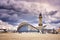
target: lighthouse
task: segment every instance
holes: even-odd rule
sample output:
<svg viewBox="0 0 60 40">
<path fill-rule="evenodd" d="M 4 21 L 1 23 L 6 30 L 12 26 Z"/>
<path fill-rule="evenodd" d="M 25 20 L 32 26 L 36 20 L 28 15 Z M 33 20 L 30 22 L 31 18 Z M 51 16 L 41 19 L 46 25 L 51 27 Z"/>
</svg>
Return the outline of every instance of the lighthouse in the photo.
<svg viewBox="0 0 60 40">
<path fill-rule="evenodd" d="M 43 26 L 42 21 L 42 13 L 40 13 L 39 15 L 39 19 L 38 23 L 39 21 L 38 27 L 39 25 L 39 31 L 43 32 L 42 31 L 42 27 L 43 29 L 42 24 Z"/>
</svg>

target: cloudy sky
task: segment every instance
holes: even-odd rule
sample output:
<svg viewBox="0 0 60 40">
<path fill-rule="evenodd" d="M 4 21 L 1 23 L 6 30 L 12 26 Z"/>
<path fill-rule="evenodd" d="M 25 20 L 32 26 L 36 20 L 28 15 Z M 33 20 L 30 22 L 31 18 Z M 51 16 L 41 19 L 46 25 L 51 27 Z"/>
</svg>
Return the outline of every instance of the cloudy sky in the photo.
<svg viewBox="0 0 60 40">
<path fill-rule="evenodd" d="M 43 19 L 43 24 L 46 24 L 47 26 L 47 28 L 56 28 L 60 27 L 60 0 L 0 0 L 0 19 L 2 22 L 6 22 L 10 25 L 16 26 L 22 22 L 23 21 L 25 21 L 35 26 L 39 25 L 38 24 L 38 17 L 39 13 L 42 13 Z"/>
</svg>

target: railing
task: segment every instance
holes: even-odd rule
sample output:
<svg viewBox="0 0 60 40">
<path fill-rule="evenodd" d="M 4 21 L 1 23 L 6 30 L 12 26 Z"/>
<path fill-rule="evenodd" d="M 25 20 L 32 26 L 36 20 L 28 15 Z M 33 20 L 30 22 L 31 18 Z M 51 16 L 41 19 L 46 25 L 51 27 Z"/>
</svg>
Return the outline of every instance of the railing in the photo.
<svg viewBox="0 0 60 40">
<path fill-rule="evenodd" d="M 0 29 L 0 30 L 4 30 L 2 31 L 7 32 L 7 30 L 5 29 Z"/>
</svg>

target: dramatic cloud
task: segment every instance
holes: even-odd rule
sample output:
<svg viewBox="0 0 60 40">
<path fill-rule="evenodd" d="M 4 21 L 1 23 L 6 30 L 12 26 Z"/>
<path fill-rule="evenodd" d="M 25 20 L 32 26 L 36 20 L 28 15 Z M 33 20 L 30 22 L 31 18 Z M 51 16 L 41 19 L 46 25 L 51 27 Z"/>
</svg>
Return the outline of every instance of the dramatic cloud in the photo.
<svg viewBox="0 0 60 40">
<path fill-rule="evenodd" d="M 0 20 L 0 29 L 4 29 L 11 30 L 15 30 L 18 29 L 13 26 L 13 25 L 6 23 L 8 22 L 4 22 Z"/>
<path fill-rule="evenodd" d="M 24 1 L 20 0 L 0 0 L 0 20 L 5 21 L 3 22 L 8 22 L 9 24 L 16 25 L 21 22 L 24 21 L 26 21 L 32 24 L 32 25 L 36 24 L 34 25 L 38 24 L 38 16 L 41 11 L 43 18 L 43 24 L 49 25 L 48 24 L 52 26 L 52 27 L 57 25 L 58 27 L 59 25 L 58 26 L 57 23 L 60 24 L 60 15 L 59 17 L 60 13 L 60 9 L 58 8 L 60 8 L 60 4 L 59 0 L 54 0 L 54 2 L 51 0 L 22 0 Z M 52 25 L 53 24 L 55 25 Z"/>
</svg>

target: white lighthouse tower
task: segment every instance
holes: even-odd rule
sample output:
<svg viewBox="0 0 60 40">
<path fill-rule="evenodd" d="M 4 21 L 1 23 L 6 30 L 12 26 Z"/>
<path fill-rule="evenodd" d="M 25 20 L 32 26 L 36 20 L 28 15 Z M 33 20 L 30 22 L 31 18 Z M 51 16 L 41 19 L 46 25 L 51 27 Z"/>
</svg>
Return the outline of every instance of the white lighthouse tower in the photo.
<svg viewBox="0 0 60 40">
<path fill-rule="evenodd" d="M 39 22 L 38 27 L 39 25 L 39 30 L 42 34 L 43 33 L 42 28 L 43 28 L 42 25 L 43 25 L 42 22 L 42 14 L 40 12 L 39 17 Z"/>
</svg>

